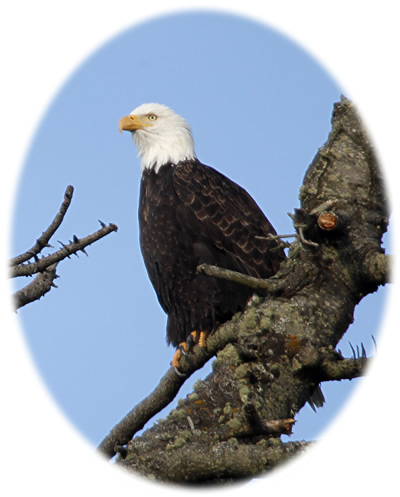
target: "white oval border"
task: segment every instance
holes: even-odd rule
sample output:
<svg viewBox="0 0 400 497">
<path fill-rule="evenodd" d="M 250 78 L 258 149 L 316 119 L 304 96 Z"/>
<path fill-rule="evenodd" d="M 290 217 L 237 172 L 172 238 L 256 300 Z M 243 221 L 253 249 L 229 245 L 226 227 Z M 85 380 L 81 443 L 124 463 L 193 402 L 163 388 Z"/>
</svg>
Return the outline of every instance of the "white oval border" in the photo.
<svg viewBox="0 0 400 497">
<path fill-rule="evenodd" d="M 16 184 L 29 143 L 48 103 L 77 65 L 102 44 L 128 27 L 157 15 L 192 9 L 220 10 L 245 16 L 270 25 L 300 44 L 323 63 L 340 84 L 354 95 L 376 145 L 388 179 L 389 190 L 393 193 L 398 184 L 398 119 L 400 109 L 398 91 L 400 84 L 397 63 L 400 40 L 396 2 L 353 2 L 337 0 L 333 3 L 312 0 L 276 2 L 230 1 L 196 2 L 170 1 L 136 2 L 121 0 L 110 2 L 71 0 L 66 4 L 41 0 L 33 1 L 8 2 L 2 14 L 0 34 L 3 53 L 1 101 L 1 208 L 3 233 L 10 233 L 10 217 Z M 0 486 L 4 495 L 97 495 L 151 491 L 158 494 L 192 493 L 190 489 L 149 484 L 112 468 L 98 458 L 56 406 L 38 376 L 19 329 L 18 321 L 6 299 L 10 289 L 6 279 L 6 268 L 2 264 L 1 292 L 2 329 L 0 351 L 1 382 L 2 386 L 1 433 L 2 442 L 1 463 L 4 473 Z M 376 492 L 395 484 L 396 468 L 392 450 L 399 438 L 395 418 L 400 402 L 395 398 L 399 339 L 396 329 L 395 303 L 399 299 L 395 288 L 390 296 L 379 342 L 379 355 L 370 370 L 368 381 L 363 383 L 327 430 L 316 448 L 281 470 L 250 485 L 216 489 L 206 489 L 207 493 L 241 492 L 251 489 L 254 493 L 277 492 L 281 496 L 320 493 L 336 496 L 341 487 L 347 493 Z M 2 261 L 8 256 L 8 244 L 1 244 Z M 392 207 L 396 209 L 397 199 L 391 194 Z M 393 218 L 390 229 L 398 229 Z"/>
</svg>

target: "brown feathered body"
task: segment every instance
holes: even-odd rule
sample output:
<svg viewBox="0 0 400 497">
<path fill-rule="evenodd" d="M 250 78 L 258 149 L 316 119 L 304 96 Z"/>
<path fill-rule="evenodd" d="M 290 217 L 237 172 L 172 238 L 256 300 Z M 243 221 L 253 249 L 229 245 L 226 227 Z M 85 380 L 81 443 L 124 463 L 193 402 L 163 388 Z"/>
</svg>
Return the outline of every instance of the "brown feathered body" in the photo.
<svg viewBox="0 0 400 497">
<path fill-rule="evenodd" d="M 196 273 L 197 265 L 206 263 L 261 278 L 268 278 L 276 273 L 285 255 L 275 240 L 260 239 L 276 232 L 254 200 L 244 189 L 211 167 L 201 164 L 197 159 L 180 161 L 176 164 L 165 164 L 157 170 L 145 169 L 142 174 L 139 213 L 141 250 L 148 273 L 162 307 L 168 316 L 167 331 L 167 341 L 175 346 L 186 339 L 192 331 L 204 331 L 209 334 L 220 324 L 230 319 L 236 312 L 241 311 L 254 291 L 244 285 Z"/>
</svg>

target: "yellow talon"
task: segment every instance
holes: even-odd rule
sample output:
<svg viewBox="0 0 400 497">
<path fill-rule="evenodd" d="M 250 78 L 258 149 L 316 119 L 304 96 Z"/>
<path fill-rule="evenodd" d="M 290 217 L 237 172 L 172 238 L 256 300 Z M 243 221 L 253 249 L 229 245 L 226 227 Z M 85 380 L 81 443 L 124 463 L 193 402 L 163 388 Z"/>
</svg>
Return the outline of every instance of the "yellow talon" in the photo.
<svg viewBox="0 0 400 497">
<path fill-rule="evenodd" d="M 186 342 L 181 342 L 178 346 L 177 350 L 175 352 L 171 362 L 171 366 L 174 367 L 178 368 L 180 365 L 180 360 L 182 356 L 182 348 L 186 353 L 189 349 L 188 346 Z"/>
<path fill-rule="evenodd" d="M 182 355 L 182 353 L 180 349 L 178 348 L 174 354 L 174 355 L 171 362 L 171 367 L 176 368 L 180 367 L 179 366 L 180 359 Z"/>
<path fill-rule="evenodd" d="M 201 331 L 199 335 L 199 338 L 198 343 L 199 347 L 204 348 L 206 347 L 207 333 L 205 331 Z"/>
<path fill-rule="evenodd" d="M 187 352 L 190 350 L 187 342 L 181 342 L 178 346 L 177 350 L 175 352 L 171 362 L 171 366 L 176 368 L 180 368 L 180 360 L 183 354 L 182 351 Z M 202 348 L 206 348 L 206 342 L 208 334 L 204 331 L 196 332 L 198 331 L 194 331 L 189 334 L 192 335 L 194 344 L 198 344 Z"/>
</svg>

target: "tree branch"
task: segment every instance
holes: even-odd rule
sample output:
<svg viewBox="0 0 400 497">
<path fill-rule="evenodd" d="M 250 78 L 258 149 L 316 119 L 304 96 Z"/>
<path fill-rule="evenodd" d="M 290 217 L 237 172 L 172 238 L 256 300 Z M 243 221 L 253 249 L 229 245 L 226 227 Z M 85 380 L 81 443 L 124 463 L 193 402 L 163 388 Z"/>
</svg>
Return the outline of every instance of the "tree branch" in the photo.
<svg viewBox="0 0 400 497">
<path fill-rule="evenodd" d="M 375 281 L 379 285 L 384 285 L 390 281 L 391 273 L 391 269 L 393 264 L 392 255 L 387 255 L 381 252 L 374 251 L 366 255 L 364 262 L 364 271 L 370 280 Z"/>
<path fill-rule="evenodd" d="M 104 439 L 97 449 L 106 456 L 110 458 L 116 454 L 118 446 L 122 446 L 129 442 L 138 431 L 156 414 L 171 402 L 175 397 L 184 383 L 195 371 L 199 369 L 214 355 L 228 344 L 236 340 L 237 332 L 234 319 L 232 321 L 221 326 L 218 329 L 207 341 L 207 353 L 202 347 L 194 346 L 190 353 L 190 356 L 182 356 L 180 363 L 180 371 L 178 372 L 173 368 L 169 368 L 154 391 L 150 394 L 131 410 L 111 431 Z"/>
<path fill-rule="evenodd" d="M 145 451 L 137 450 L 137 458 L 133 461 L 128 457 L 124 460 L 119 461 L 120 465 L 136 470 L 146 476 L 150 474 L 155 475 L 163 481 L 169 481 L 172 474 L 176 482 L 196 484 L 221 484 L 239 481 L 272 469 L 295 455 L 303 453 L 312 443 L 303 441 L 283 443 L 276 439 L 262 440 L 253 444 L 246 444 L 234 439 L 221 441 L 205 438 L 203 433 L 195 432 L 187 430 L 181 437 L 171 441 L 165 446 L 159 443 L 159 450 L 156 457 L 150 457 Z M 193 451 L 193 446 L 198 446 L 199 450 Z M 179 447 L 179 457 L 174 456 Z"/>
<path fill-rule="evenodd" d="M 346 379 L 353 379 L 362 376 L 369 363 L 370 359 L 363 357 L 353 358 L 338 360 L 324 360 L 319 369 L 320 381 L 330 381 L 334 380 L 338 381 Z"/>
<path fill-rule="evenodd" d="M 87 255 L 85 249 L 87 246 L 97 241 L 112 232 L 118 229 L 115 224 L 106 225 L 100 221 L 101 228 L 92 234 L 80 239 L 74 234 L 73 240 L 66 245 L 59 242 L 62 246 L 61 249 L 47 256 L 40 258 L 38 257 L 44 247 L 51 247 L 49 241 L 64 220 L 64 217 L 71 203 L 74 188 L 68 185 L 65 192 L 63 201 L 57 214 L 49 226 L 37 240 L 34 246 L 29 250 L 10 260 L 10 277 L 29 276 L 37 275 L 33 281 L 17 292 L 13 295 L 14 301 L 17 309 L 29 303 L 39 299 L 50 291 L 51 287 L 56 287 L 54 281 L 56 277 L 56 268 L 58 263 L 68 257 L 81 251 Z M 24 263 L 33 257 L 36 262 Z"/>
<path fill-rule="evenodd" d="M 58 263 L 64 259 L 80 251 L 84 252 L 84 249 L 88 246 L 112 232 L 117 231 L 118 227 L 114 224 L 108 224 L 110 225 L 104 226 L 92 234 L 79 239 L 74 235 L 74 240 L 67 245 L 64 245 L 63 248 L 46 257 L 43 258 L 34 263 L 23 264 L 13 267 L 10 272 L 10 277 L 29 276 L 37 273 L 43 271 L 51 265 Z"/>
<path fill-rule="evenodd" d="M 14 293 L 13 298 L 15 305 L 15 309 L 25 306 L 27 304 L 39 299 L 51 290 L 52 287 L 56 287 L 54 280 L 58 277 L 56 271 L 57 263 L 48 267 L 36 276 L 33 281 L 20 290 Z"/>
<path fill-rule="evenodd" d="M 64 194 L 64 199 L 60 207 L 59 211 L 49 226 L 42 234 L 37 240 L 35 244 L 32 248 L 20 255 L 11 259 L 10 262 L 10 266 L 16 266 L 21 264 L 25 262 L 31 258 L 39 254 L 43 248 L 47 247 L 51 247 L 48 242 L 61 224 L 68 209 L 70 205 L 72 198 L 74 189 L 72 185 L 68 185 Z"/>
<path fill-rule="evenodd" d="M 283 288 L 285 284 L 285 280 L 280 280 L 273 277 L 268 279 L 264 279 L 250 276 L 231 270 L 203 263 L 197 267 L 197 272 L 206 274 L 208 276 L 220 278 L 242 284 L 256 290 L 266 290 L 268 293 L 273 294 L 279 293 Z"/>
</svg>

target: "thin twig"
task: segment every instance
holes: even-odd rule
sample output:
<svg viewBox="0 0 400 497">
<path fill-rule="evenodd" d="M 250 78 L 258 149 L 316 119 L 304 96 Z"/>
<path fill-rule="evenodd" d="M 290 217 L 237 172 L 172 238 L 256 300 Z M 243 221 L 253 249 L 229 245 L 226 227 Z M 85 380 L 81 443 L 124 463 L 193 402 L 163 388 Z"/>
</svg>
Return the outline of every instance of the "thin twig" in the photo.
<svg viewBox="0 0 400 497">
<path fill-rule="evenodd" d="M 49 226 L 42 234 L 37 240 L 35 244 L 32 248 L 21 254 L 15 257 L 10 260 L 10 266 L 16 266 L 25 262 L 40 253 L 43 248 L 50 246 L 48 242 L 52 236 L 56 231 L 62 222 L 71 202 L 74 190 L 73 186 L 69 185 L 66 189 L 64 195 L 64 199 L 57 214 Z"/>
<path fill-rule="evenodd" d="M 336 206 L 338 202 L 337 199 L 328 199 L 328 200 L 319 205 L 312 210 L 310 212 L 311 215 L 316 215 L 320 214 L 326 210 L 333 209 L 331 208 Z"/>
<path fill-rule="evenodd" d="M 318 243 L 308 240 L 304 237 L 304 231 L 303 233 L 304 226 L 300 225 L 296 226 L 295 224 L 295 226 L 298 230 L 299 238 L 301 242 L 305 245 L 316 247 L 320 246 L 319 245 Z"/>
<path fill-rule="evenodd" d="M 46 257 L 44 257 L 35 263 L 23 264 L 12 268 L 10 274 L 11 277 L 28 276 L 41 272 L 51 265 L 59 262 L 67 257 L 80 251 L 84 251 L 84 248 L 114 231 L 117 231 L 118 227 L 114 224 L 110 224 L 104 227 L 103 227 L 94 233 L 80 239 L 74 236 L 74 240 L 67 245 L 63 245 L 63 248 Z"/>
<path fill-rule="evenodd" d="M 294 233 L 290 233 L 292 234 L 273 235 L 269 234 L 268 236 L 262 236 L 256 235 L 255 237 L 256 239 L 267 240 L 274 240 L 278 239 L 279 240 L 285 238 L 296 238 L 298 235 Z"/>
<path fill-rule="evenodd" d="M 308 226 L 305 224 L 301 224 L 296 221 L 296 216 L 289 212 L 287 212 L 287 215 L 292 219 L 294 227 L 298 233 L 298 237 L 300 241 L 303 245 L 306 245 L 315 247 L 319 247 L 319 244 L 306 239 L 304 235 L 304 231 Z"/>
<path fill-rule="evenodd" d="M 203 263 L 197 267 L 197 273 L 203 273 L 209 276 L 224 279 L 245 285 L 257 290 L 266 290 L 271 294 L 280 292 L 284 285 L 284 280 L 280 280 L 275 278 L 264 279 L 250 276 L 234 271 Z"/>
<path fill-rule="evenodd" d="M 290 435 L 292 432 L 292 428 L 296 421 L 292 418 L 289 418 L 281 420 L 265 420 L 260 417 L 254 404 L 250 403 L 244 406 L 244 413 L 247 419 L 253 430 L 252 434 L 256 433 L 261 435 L 262 434 L 269 434 L 278 435 L 283 434 Z"/>
</svg>

